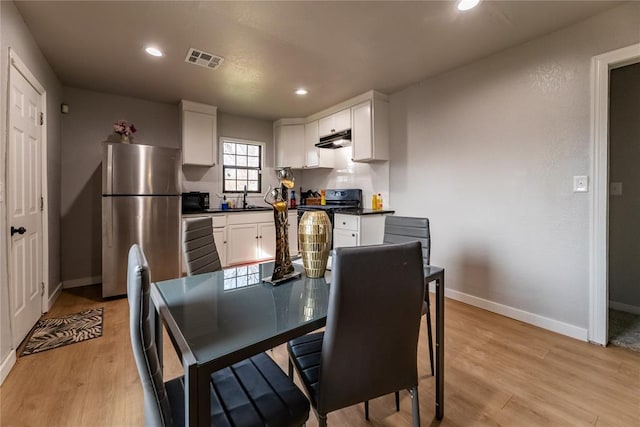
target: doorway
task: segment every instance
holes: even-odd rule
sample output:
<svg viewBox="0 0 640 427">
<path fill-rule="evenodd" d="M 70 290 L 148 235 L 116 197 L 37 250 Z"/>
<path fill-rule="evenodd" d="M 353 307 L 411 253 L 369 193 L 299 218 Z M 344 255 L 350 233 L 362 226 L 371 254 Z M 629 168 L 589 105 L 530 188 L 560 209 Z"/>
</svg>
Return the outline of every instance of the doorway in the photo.
<svg viewBox="0 0 640 427">
<path fill-rule="evenodd" d="M 610 78 L 611 70 L 640 62 L 640 43 L 631 46 L 596 56 L 592 58 L 592 106 L 591 110 L 593 159 L 593 195 L 591 207 L 590 258 L 590 278 L 589 341 L 605 346 L 608 342 L 609 284 L 609 183 L 609 106 Z"/>
<path fill-rule="evenodd" d="M 640 351 L 640 249 L 640 225 L 637 220 L 640 216 L 640 172 L 637 166 L 640 162 L 640 65 L 637 63 L 615 68 L 610 71 L 609 122 L 609 213 L 608 218 L 609 240 L 608 282 L 609 286 L 609 321 L 608 332 L 609 344 L 625 347 Z"/>
<path fill-rule="evenodd" d="M 13 348 L 17 348 L 35 324 L 43 312 L 48 296 L 48 281 L 45 274 L 48 257 L 46 215 L 45 203 L 46 187 L 46 138 L 45 115 L 46 95 L 45 90 L 14 51 L 10 49 L 9 89 L 8 94 L 8 129 L 6 162 L 7 184 L 7 202 L 8 250 L 9 302 Z"/>
</svg>

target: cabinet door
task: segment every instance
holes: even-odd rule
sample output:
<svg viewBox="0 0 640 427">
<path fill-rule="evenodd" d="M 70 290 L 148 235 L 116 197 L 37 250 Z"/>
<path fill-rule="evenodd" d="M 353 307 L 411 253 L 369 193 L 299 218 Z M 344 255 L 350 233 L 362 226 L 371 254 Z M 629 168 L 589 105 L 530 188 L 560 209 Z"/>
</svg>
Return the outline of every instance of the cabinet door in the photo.
<svg viewBox="0 0 640 427">
<path fill-rule="evenodd" d="M 371 110 L 371 102 L 367 101 L 352 108 L 352 156 L 354 161 L 367 160 L 372 159 L 373 155 L 373 148 Z"/>
<path fill-rule="evenodd" d="M 297 210 L 292 210 L 288 212 L 289 226 L 288 234 L 289 246 L 289 251 L 291 256 L 298 255 L 298 233 Z"/>
<path fill-rule="evenodd" d="M 183 164 L 192 165 L 212 166 L 216 164 L 217 152 L 217 147 L 216 143 L 217 135 L 217 125 L 216 116 L 214 115 L 191 111 L 183 111 L 182 120 Z"/>
<path fill-rule="evenodd" d="M 334 121 L 333 125 L 335 129 L 335 132 L 340 132 L 351 128 L 352 125 L 351 120 L 351 108 L 346 109 L 334 114 Z"/>
<path fill-rule="evenodd" d="M 274 135 L 276 146 L 276 167 L 288 167 L 300 169 L 304 166 L 304 151 L 305 129 L 304 125 L 285 125 L 277 126 L 274 130 Z"/>
<path fill-rule="evenodd" d="M 213 232 L 215 244 L 217 249 L 222 266 L 225 267 L 227 264 L 227 259 L 226 255 L 227 249 L 227 231 L 226 227 L 224 228 L 214 228 Z"/>
<path fill-rule="evenodd" d="M 271 259 L 275 257 L 276 239 L 276 231 L 274 223 L 262 223 L 257 225 L 259 241 L 257 258 L 258 260 Z"/>
<path fill-rule="evenodd" d="M 319 120 L 319 135 L 320 137 L 328 135 L 348 129 L 351 127 L 351 109 L 346 109 L 339 112 L 333 114 L 329 116 L 323 118 Z"/>
<path fill-rule="evenodd" d="M 319 164 L 319 149 L 314 145 L 319 142 L 318 125 L 318 121 L 314 121 L 305 125 L 305 167 L 317 167 Z"/>
<path fill-rule="evenodd" d="M 340 247 L 347 247 L 358 246 L 358 232 L 354 231 L 339 229 L 334 228 L 333 233 L 333 245 L 334 249 Z"/>
<path fill-rule="evenodd" d="M 334 162 L 334 150 L 324 149 L 320 149 L 314 145 L 319 142 L 319 121 L 314 121 L 305 125 L 305 168 L 333 168 Z"/>
<path fill-rule="evenodd" d="M 228 235 L 227 246 L 227 261 L 229 265 L 247 262 L 252 262 L 257 259 L 258 237 L 258 230 L 256 224 L 239 224 L 228 226 L 227 231 Z"/>
</svg>

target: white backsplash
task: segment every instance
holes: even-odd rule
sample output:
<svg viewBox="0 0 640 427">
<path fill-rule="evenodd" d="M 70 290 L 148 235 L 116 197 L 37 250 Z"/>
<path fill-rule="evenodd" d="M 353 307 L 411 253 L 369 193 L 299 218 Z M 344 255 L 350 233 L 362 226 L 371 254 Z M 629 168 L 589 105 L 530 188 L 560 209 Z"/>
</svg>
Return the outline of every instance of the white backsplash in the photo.
<svg viewBox="0 0 640 427">
<path fill-rule="evenodd" d="M 351 147 L 345 147 L 334 150 L 334 169 L 318 169 L 299 171 L 295 170 L 296 178 L 296 191 L 302 187 L 304 191 L 311 189 L 317 190 L 326 188 L 335 189 L 360 188 L 363 192 L 363 207 L 370 208 L 372 195 L 378 193 L 382 195 L 385 208 L 390 208 L 389 189 L 389 162 L 357 163 L 351 161 Z"/>
</svg>

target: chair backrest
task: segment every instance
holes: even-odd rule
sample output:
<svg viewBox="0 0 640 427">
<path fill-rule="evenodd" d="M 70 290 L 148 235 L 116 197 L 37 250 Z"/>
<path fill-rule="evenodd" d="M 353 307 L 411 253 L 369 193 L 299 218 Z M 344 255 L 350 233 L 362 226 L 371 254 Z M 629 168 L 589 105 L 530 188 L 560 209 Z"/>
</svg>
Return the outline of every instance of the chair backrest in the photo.
<svg viewBox="0 0 640 427">
<path fill-rule="evenodd" d="M 183 250 L 188 276 L 222 270 L 221 262 L 219 256 L 214 240 L 212 222 L 211 218 L 194 218 L 185 220 L 183 232 Z"/>
<path fill-rule="evenodd" d="M 403 389 L 408 389 L 417 386 L 417 347 L 424 292 L 424 277 L 421 248 L 418 242 L 411 243 L 337 248 L 333 260 L 330 298 L 320 366 L 320 387 L 317 403 L 319 413 L 325 413 Z"/>
<path fill-rule="evenodd" d="M 134 244 L 130 249 L 128 257 L 128 269 L 127 286 L 130 311 L 130 332 L 133 351 L 137 367 L 143 387 L 145 423 L 146 426 L 171 426 L 171 413 L 168 399 L 162 377 L 162 368 L 160 364 L 153 331 L 154 326 L 152 308 L 150 308 L 150 281 L 147 260 L 139 246 Z"/>
<path fill-rule="evenodd" d="M 389 215 L 385 217 L 385 225 L 383 243 L 403 243 L 413 241 L 420 241 L 422 247 L 423 261 L 425 266 L 430 265 L 430 252 L 431 242 L 429 224 L 429 220 L 425 218 L 393 216 Z"/>
</svg>

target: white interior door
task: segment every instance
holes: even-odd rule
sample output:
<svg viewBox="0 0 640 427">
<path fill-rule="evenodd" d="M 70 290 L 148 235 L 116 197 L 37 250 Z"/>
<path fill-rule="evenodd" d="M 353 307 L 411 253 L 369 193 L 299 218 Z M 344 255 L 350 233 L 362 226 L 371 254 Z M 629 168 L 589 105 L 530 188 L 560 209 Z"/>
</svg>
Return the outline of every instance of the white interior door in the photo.
<svg viewBox="0 0 640 427">
<path fill-rule="evenodd" d="M 42 97 L 38 92 L 14 66 L 10 66 L 9 136 L 7 158 L 8 187 L 7 192 L 8 215 L 7 221 L 10 228 L 9 273 L 13 344 L 17 347 L 37 321 L 42 312 L 42 303 L 41 292 L 43 284 L 42 209 L 41 173 L 42 169 Z"/>
</svg>

